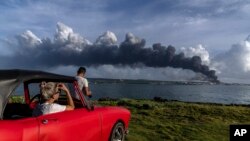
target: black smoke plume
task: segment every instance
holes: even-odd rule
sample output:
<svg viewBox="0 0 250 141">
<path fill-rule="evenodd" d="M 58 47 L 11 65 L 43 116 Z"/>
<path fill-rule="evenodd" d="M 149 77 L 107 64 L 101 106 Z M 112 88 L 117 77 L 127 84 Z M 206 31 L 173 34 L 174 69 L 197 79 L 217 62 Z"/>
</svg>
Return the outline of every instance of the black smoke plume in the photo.
<svg viewBox="0 0 250 141">
<path fill-rule="evenodd" d="M 182 53 L 177 54 L 175 47 L 170 45 L 166 47 L 158 43 L 153 45 L 152 47 L 145 47 L 145 40 L 137 38 L 130 33 L 126 35 L 125 41 L 118 45 L 113 44 L 109 45 L 101 44 L 85 44 L 74 41 L 69 40 L 65 41 L 56 42 L 56 40 L 52 41 L 48 39 L 39 40 L 35 38 L 38 42 L 34 44 L 35 41 L 31 38 L 32 44 L 27 47 L 23 44 L 18 44 L 19 50 L 12 56 L 1 58 L 8 61 L 1 62 L 1 63 L 15 68 L 17 63 L 19 66 L 32 68 L 47 67 L 63 66 L 67 65 L 86 66 L 95 66 L 107 64 L 116 65 L 121 65 L 136 66 L 136 64 L 143 64 L 149 67 L 169 67 L 187 69 L 191 70 L 195 72 L 200 73 L 206 76 L 208 81 L 219 82 L 217 78 L 215 70 L 210 70 L 208 66 L 202 64 L 202 60 L 199 56 L 187 57 Z"/>
</svg>

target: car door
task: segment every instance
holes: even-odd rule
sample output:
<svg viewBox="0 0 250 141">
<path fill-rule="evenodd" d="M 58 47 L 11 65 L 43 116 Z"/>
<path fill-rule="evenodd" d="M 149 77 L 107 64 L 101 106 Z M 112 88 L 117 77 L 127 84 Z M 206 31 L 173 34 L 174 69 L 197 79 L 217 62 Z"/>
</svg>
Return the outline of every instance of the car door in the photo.
<svg viewBox="0 0 250 141">
<path fill-rule="evenodd" d="M 82 109 L 76 109 L 72 111 L 67 111 L 51 114 L 45 115 L 38 117 L 39 125 L 40 123 L 39 130 L 39 135 L 40 141 L 57 141 L 55 140 L 62 141 L 101 141 L 101 124 L 100 117 L 99 113 L 98 113 L 94 111 L 90 111 L 85 108 L 80 108 Z"/>
<path fill-rule="evenodd" d="M 22 118 L 24 119 L 8 120 L 0 120 L 0 141 L 38 141 L 38 123 L 36 118 Z"/>
</svg>

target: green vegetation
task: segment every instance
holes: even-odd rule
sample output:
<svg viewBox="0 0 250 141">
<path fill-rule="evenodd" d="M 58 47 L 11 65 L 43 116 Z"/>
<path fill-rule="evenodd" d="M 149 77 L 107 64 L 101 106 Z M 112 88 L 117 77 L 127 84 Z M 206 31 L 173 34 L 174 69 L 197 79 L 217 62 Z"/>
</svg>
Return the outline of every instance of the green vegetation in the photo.
<svg viewBox="0 0 250 141">
<path fill-rule="evenodd" d="M 139 100 L 123 99 L 121 100 L 110 100 L 98 101 L 98 104 L 103 105 L 114 105 L 123 106 L 129 109 L 132 115 L 129 128 L 129 133 L 127 137 L 126 137 L 128 141 L 163 141 L 167 140 L 174 141 L 213 141 L 217 140 L 224 141 L 229 141 L 229 124 L 250 124 L 250 108 L 245 105 L 240 106 L 212 104 L 191 103 L 171 101 L 158 102 L 151 100 Z"/>
<path fill-rule="evenodd" d="M 14 103 L 24 103 L 25 101 L 23 96 L 11 96 L 9 100 L 9 102 Z"/>
</svg>

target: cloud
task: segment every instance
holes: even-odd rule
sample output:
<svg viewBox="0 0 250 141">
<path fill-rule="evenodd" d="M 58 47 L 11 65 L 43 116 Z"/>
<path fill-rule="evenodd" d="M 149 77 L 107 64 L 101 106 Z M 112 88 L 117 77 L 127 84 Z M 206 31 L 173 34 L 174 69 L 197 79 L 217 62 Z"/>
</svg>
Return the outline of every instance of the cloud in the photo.
<svg viewBox="0 0 250 141">
<path fill-rule="evenodd" d="M 155 44 L 151 47 L 145 47 L 145 39 L 140 38 L 131 33 L 127 33 L 124 41 L 119 44 L 118 43 L 116 35 L 112 32 L 108 31 L 99 36 L 94 43 L 92 43 L 77 33 L 70 27 L 62 23 L 58 22 L 56 28 L 56 32 L 53 39 L 47 38 L 40 38 L 32 32 L 28 30 L 21 34 L 16 36 L 15 40 L 4 40 L 7 48 L 13 48 L 14 52 L 10 55 L 0 56 L 0 63 L 2 68 L 17 68 L 48 69 L 49 71 L 56 70 L 66 70 L 69 72 L 78 67 L 75 66 L 87 66 L 90 71 L 89 75 L 92 77 L 100 77 L 107 76 L 111 78 L 115 78 L 118 77 L 123 79 L 127 78 L 136 79 L 176 80 L 207 79 L 199 73 L 204 74 L 216 80 L 215 69 L 220 80 L 224 81 L 247 82 L 250 77 L 250 36 L 240 43 L 234 45 L 227 51 L 211 58 L 209 53 L 204 46 L 200 44 L 195 47 L 183 47 L 177 50 L 171 45 L 166 47 L 158 43 Z"/>
<path fill-rule="evenodd" d="M 198 47 L 193 47 L 183 48 L 185 47 L 180 48 L 180 52 L 184 52 L 184 53 L 187 57 L 194 56 L 196 55 L 201 57 L 202 62 L 210 67 L 211 69 L 216 70 L 216 73 L 221 81 L 226 82 L 235 82 L 246 83 L 250 83 L 249 78 L 250 80 L 250 34 L 247 38 L 239 43 L 232 45 L 230 49 L 211 58 L 209 52 L 201 45 L 196 46 Z"/>
<path fill-rule="evenodd" d="M 103 65 L 99 65 L 101 66 L 93 67 L 87 67 L 87 72 L 86 74 L 88 78 L 103 78 L 122 79 L 135 79 L 156 80 L 160 80 L 177 81 L 184 80 L 182 81 L 196 79 L 201 76 L 200 75 L 190 70 L 186 70 L 173 68 L 169 67 L 159 68 L 145 67 L 141 67 L 133 68 L 129 66 L 123 66 Z M 71 75 L 75 75 L 78 68 L 77 66 L 61 66 L 57 67 L 51 68 L 45 70 L 48 71 L 61 74 Z"/>
<path fill-rule="evenodd" d="M 83 47 L 87 46 L 92 45 L 92 43 L 78 34 L 73 32 L 73 29 L 60 22 L 57 23 L 57 28 L 56 33 L 54 39 L 54 44 L 61 48 L 58 49 L 68 50 L 80 52 L 85 48 Z M 61 47 L 62 46 L 64 47 Z"/>
<path fill-rule="evenodd" d="M 191 47 L 185 48 L 183 47 L 178 50 L 179 53 L 183 52 L 187 58 L 188 57 L 198 56 L 202 59 L 202 64 L 208 65 L 211 68 L 217 71 L 217 74 L 220 80 L 224 82 L 234 82 L 249 83 L 250 73 L 250 34 L 246 39 L 240 43 L 232 45 L 232 46 L 229 50 L 217 55 L 217 56 L 211 58 L 209 53 L 205 48 L 205 47 L 200 44 L 195 47 Z M 137 72 L 140 71 L 147 74 L 146 71 L 144 70 L 151 70 L 152 71 L 148 71 L 148 74 L 155 74 L 152 72 L 163 75 L 165 80 L 169 78 L 174 80 L 176 79 L 184 78 L 189 79 L 197 77 L 201 77 L 199 76 L 195 76 L 194 74 L 190 74 L 185 70 L 181 69 L 165 68 L 156 68 L 158 69 L 152 68 L 143 69 L 141 68 L 137 68 Z M 150 79 L 154 79 L 149 75 L 144 75 L 144 77 Z M 161 78 L 159 77 L 155 77 L 155 79 L 161 80 Z M 171 70 L 175 70 L 176 74 L 174 74 Z M 188 74 L 193 77 L 188 78 Z M 165 74 L 163 70 L 165 70 Z M 178 76 L 182 76 L 180 77 L 178 78 Z M 157 45 L 156 43 L 155 48 Z"/>
<path fill-rule="evenodd" d="M 116 45 L 117 41 L 117 37 L 116 36 L 113 32 L 109 31 L 106 31 L 104 34 L 99 36 L 94 44 L 96 45 L 100 45 L 109 46 Z"/>
<path fill-rule="evenodd" d="M 15 64 L 20 66 L 45 67 L 50 68 L 48 67 L 66 66 L 73 65 L 78 66 L 82 65 L 91 66 L 108 65 L 137 67 L 149 67 L 160 68 L 171 67 L 175 68 L 188 69 L 206 76 L 208 80 L 217 81 L 217 78 L 214 70 L 210 70 L 208 66 L 203 64 L 201 58 L 198 56 L 193 56 L 187 57 L 182 53 L 176 54 L 175 47 L 171 46 L 165 47 L 158 43 L 149 48 L 145 48 L 145 40 L 138 37 L 131 33 L 127 33 L 124 41 L 120 45 L 116 45 L 117 40 L 115 34 L 111 32 L 107 32 L 100 36 L 98 38 L 94 44 L 90 43 L 89 41 L 73 31 L 73 29 L 58 21 L 56 32 L 53 40 L 48 38 L 40 39 L 30 31 L 28 31 L 16 37 L 18 41 L 16 45 L 18 50 L 16 54 L 8 58 L 11 64 Z"/>
<path fill-rule="evenodd" d="M 231 48 L 231 49 L 224 53 L 218 55 L 214 58 L 213 63 L 214 61 L 214 66 L 220 71 L 218 72 L 221 77 L 233 77 L 243 79 L 249 79 L 250 71 L 250 43 L 248 37 L 246 40 L 241 42 L 241 43 L 233 45 Z"/>
<path fill-rule="evenodd" d="M 3 1 L 0 5 L 0 19 L 6 19 L 0 23 L 5 26 L 0 27 L 0 37 L 12 36 L 16 33 L 20 33 L 29 28 L 34 33 L 43 37 L 50 37 L 51 33 L 57 21 L 62 21 L 67 24 L 72 26 L 79 33 L 94 43 L 97 35 L 102 31 L 111 30 L 116 33 L 117 39 L 123 40 L 125 32 L 132 32 L 139 36 L 147 39 L 147 47 L 156 42 L 160 42 L 165 45 L 172 44 L 176 46 L 193 46 L 201 43 L 206 46 L 209 51 L 220 48 L 220 50 L 228 49 L 231 44 L 240 40 L 247 35 L 249 12 L 246 12 L 250 1 L 240 0 L 207 0 L 203 1 L 195 0 L 185 1 L 181 0 L 171 1 L 153 1 L 149 0 L 141 1 L 131 1 L 121 0 L 118 2 L 114 0 L 100 0 L 92 1 L 88 0 L 82 1 L 74 1 L 60 0 L 50 1 L 46 0 L 40 1 L 31 1 L 25 0 L 21 3 L 18 1 Z M 224 42 L 225 39 L 232 42 Z"/>
<path fill-rule="evenodd" d="M 84 1 L 76 1 L 60 0 L 50 1 L 46 0 L 40 1 L 33 1 L 25 0 L 21 2 L 17 1 L 0 1 L 0 19 L 6 19 L 1 21 L 0 34 L 0 45 L 1 53 L 0 60 L 2 68 L 10 67 L 31 68 L 52 68 L 56 66 L 62 67 L 63 66 L 90 64 L 98 65 L 100 63 L 105 65 L 112 64 L 119 65 L 122 59 L 116 57 L 120 54 L 119 50 L 127 51 L 128 54 L 122 54 L 125 59 L 122 63 L 126 64 L 132 60 L 137 60 L 133 66 L 141 67 L 140 61 L 144 60 L 150 65 L 154 64 L 147 57 L 141 58 L 138 53 L 144 54 L 158 51 L 162 46 L 171 44 L 177 47 L 188 46 L 193 46 L 198 44 L 202 44 L 202 48 L 194 47 L 183 49 L 184 57 L 189 58 L 195 55 L 200 57 L 202 65 L 208 65 L 212 69 L 216 69 L 220 79 L 228 80 L 231 79 L 249 79 L 249 62 L 247 42 L 244 41 L 231 47 L 232 44 L 242 40 L 249 34 L 249 10 L 250 1 L 242 0 L 195 0 L 185 1 L 181 0 L 171 1 L 155 1 L 147 0 L 143 1 L 111 0 L 107 1 L 103 0 L 92 1 L 88 0 Z M 57 21 L 62 21 L 68 25 L 74 26 L 74 30 L 70 27 L 59 23 L 55 35 L 51 34 Z M 111 29 L 117 35 L 107 32 L 96 38 L 100 31 L 106 31 Z M 27 29 L 31 29 L 17 36 L 14 41 L 10 39 L 14 34 L 23 32 Z M 156 42 L 160 42 L 164 44 L 154 48 L 150 46 Z M 124 41 L 124 36 L 128 32 L 132 32 L 139 37 L 132 37 L 130 40 L 131 35 L 127 34 Z M 125 45 L 132 45 L 136 48 L 126 48 Z M 181 54 L 176 48 L 175 55 Z M 147 38 L 147 42 L 140 37 Z M 118 40 L 123 41 L 120 45 Z M 159 53 L 156 55 L 161 55 L 165 53 Z M 153 58 L 157 61 L 157 56 Z M 133 52 L 133 55 L 127 55 Z M 165 50 L 169 47 L 165 46 Z M 195 61 L 199 62 L 199 58 Z"/>
<path fill-rule="evenodd" d="M 190 47 L 186 48 L 184 47 L 180 48 L 180 52 L 183 52 L 184 53 L 186 57 L 190 57 L 197 56 L 201 57 L 202 62 L 204 65 L 208 65 L 209 67 L 210 63 L 210 59 L 209 52 L 200 44 L 195 47 Z"/>
<path fill-rule="evenodd" d="M 40 45 L 42 43 L 41 39 L 39 39 L 36 35 L 31 32 L 31 31 L 28 30 L 22 34 L 18 36 L 17 35 L 18 44 L 23 47 L 32 48 L 33 48 Z"/>
<path fill-rule="evenodd" d="M 178 80 L 191 80 L 196 77 L 197 77 L 197 74 L 190 70 L 177 69 L 169 67 L 159 68 L 146 67 L 132 68 L 129 66 L 121 66 L 119 67 L 111 65 L 101 65 L 96 68 L 91 67 L 87 68 L 87 73 L 89 78 L 90 77 L 102 78 L 106 76 L 109 76 L 109 78 L 120 79 L 139 79 L 158 80 L 167 80 L 171 81 Z M 102 70 L 102 74 L 100 74 L 98 70 Z"/>
</svg>

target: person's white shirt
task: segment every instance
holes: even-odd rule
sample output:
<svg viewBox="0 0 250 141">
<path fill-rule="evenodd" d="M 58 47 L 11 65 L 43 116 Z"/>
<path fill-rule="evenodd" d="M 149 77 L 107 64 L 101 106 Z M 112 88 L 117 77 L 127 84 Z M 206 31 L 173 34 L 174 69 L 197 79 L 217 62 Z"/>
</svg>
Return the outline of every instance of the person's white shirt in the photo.
<svg viewBox="0 0 250 141">
<path fill-rule="evenodd" d="M 65 105 L 61 105 L 56 103 L 51 103 L 51 104 L 46 102 L 45 103 L 39 104 L 37 105 L 33 112 L 33 116 L 37 116 L 41 115 L 54 113 L 61 112 L 66 110 L 66 106 Z"/>
<path fill-rule="evenodd" d="M 88 80 L 86 78 L 79 76 L 77 76 L 75 77 L 78 83 L 80 90 L 84 89 L 82 88 L 84 87 L 88 87 Z"/>
</svg>

